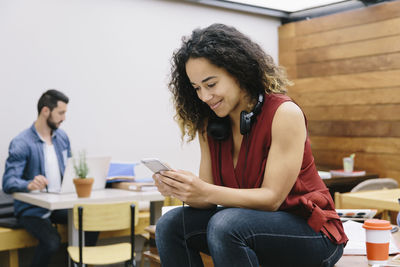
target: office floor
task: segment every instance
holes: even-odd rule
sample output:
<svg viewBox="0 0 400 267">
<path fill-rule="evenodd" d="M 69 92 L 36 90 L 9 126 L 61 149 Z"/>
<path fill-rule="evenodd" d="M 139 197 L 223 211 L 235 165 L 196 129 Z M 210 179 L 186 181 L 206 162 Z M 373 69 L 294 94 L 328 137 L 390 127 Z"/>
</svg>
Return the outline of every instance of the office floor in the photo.
<svg viewBox="0 0 400 267">
<path fill-rule="evenodd" d="M 67 244 L 62 244 L 61 248 L 51 260 L 49 267 L 68 267 Z M 27 248 L 19 250 L 19 267 L 29 267 L 31 261 L 33 257 L 35 248 Z M 140 261 L 141 251 L 147 247 L 145 243 L 146 239 L 141 236 L 136 236 L 135 241 L 136 260 L 137 266 L 141 266 Z M 104 240 L 100 240 L 97 244 L 102 245 L 116 241 L 121 242 L 129 242 L 128 238 L 123 237 L 121 238 L 116 238 Z M 101 265 L 107 267 L 121 267 L 126 266 L 122 263 L 117 264 L 107 265 Z M 143 267 L 148 267 L 150 266 L 148 261 L 145 261 Z"/>
</svg>

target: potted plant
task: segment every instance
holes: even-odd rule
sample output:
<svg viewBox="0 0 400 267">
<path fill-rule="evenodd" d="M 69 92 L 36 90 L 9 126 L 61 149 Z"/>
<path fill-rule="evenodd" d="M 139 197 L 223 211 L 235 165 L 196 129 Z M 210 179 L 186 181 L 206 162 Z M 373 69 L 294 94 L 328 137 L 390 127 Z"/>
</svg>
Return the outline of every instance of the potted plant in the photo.
<svg viewBox="0 0 400 267">
<path fill-rule="evenodd" d="M 81 151 L 79 154 L 79 158 L 77 162 L 75 158 L 74 159 L 74 166 L 75 174 L 77 178 L 74 178 L 73 181 L 78 197 L 81 198 L 90 197 L 94 180 L 93 178 L 87 178 L 87 177 L 89 170 L 86 159 L 86 155 L 85 151 Z"/>
</svg>

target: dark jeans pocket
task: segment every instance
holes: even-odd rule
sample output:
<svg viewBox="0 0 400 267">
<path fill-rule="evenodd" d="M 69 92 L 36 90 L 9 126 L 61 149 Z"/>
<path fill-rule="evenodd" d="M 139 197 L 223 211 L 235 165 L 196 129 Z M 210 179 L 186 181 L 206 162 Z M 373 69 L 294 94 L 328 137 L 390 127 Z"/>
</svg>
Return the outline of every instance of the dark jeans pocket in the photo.
<svg viewBox="0 0 400 267">
<path fill-rule="evenodd" d="M 322 262 L 321 267 L 331 267 L 335 265 L 339 260 L 342 257 L 343 253 L 343 244 L 339 244 L 341 245 L 337 245 L 336 248 L 330 256 Z"/>
</svg>

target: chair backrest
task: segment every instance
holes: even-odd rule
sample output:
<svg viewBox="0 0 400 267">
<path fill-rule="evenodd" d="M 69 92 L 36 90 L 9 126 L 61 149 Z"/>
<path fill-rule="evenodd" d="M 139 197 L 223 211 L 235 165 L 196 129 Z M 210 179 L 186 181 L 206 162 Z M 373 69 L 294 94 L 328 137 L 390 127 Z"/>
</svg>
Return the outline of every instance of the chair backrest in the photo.
<svg viewBox="0 0 400 267">
<path fill-rule="evenodd" d="M 372 190 L 388 189 L 397 188 L 399 187 L 398 183 L 395 179 L 391 178 L 376 178 L 374 179 L 369 179 L 362 182 L 357 185 L 353 188 L 352 188 L 351 192 L 365 191 Z"/>
<path fill-rule="evenodd" d="M 179 200 L 179 199 L 172 197 L 167 196 L 164 200 L 164 204 L 162 205 L 167 206 L 177 206 L 182 205 L 182 201 Z"/>
<path fill-rule="evenodd" d="M 129 201 L 131 202 L 105 203 L 77 204 L 75 205 L 73 210 L 74 214 L 74 225 L 76 229 L 79 229 L 79 220 L 78 211 L 79 207 L 83 207 L 82 226 L 82 231 L 105 231 L 118 230 L 130 228 L 131 224 L 131 205 L 134 204 L 135 206 L 135 220 L 134 225 L 137 225 L 139 218 L 139 211 L 138 207 L 137 202 Z"/>
</svg>

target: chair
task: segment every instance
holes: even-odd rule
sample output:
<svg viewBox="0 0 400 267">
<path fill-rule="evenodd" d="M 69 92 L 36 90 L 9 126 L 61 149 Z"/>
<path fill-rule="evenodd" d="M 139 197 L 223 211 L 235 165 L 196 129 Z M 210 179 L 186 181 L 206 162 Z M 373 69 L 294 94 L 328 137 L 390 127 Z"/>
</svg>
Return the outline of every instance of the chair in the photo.
<svg viewBox="0 0 400 267">
<path fill-rule="evenodd" d="M 362 182 L 361 182 L 353 188 L 350 192 L 357 192 L 362 191 L 375 190 L 397 188 L 399 187 L 398 183 L 395 179 L 391 178 L 377 178 L 373 179 L 369 179 Z"/>
<path fill-rule="evenodd" d="M 167 196 L 164 200 L 164 204 L 162 205 L 167 206 L 182 206 L 182 201 L 181 201 L 178 199 L 173 197 Z"/>
<path fill-rule="evenodd" d="M 78 204 L 73 207 L 74 217 L 74 227 L 79 230 L 79 246 L 68 246 L 68 252 L 70 257 L 73 262 L 78 263 L 80 267 L 84 264 L 97 265 L 101 265 L 125 262 L 125 266 L 136 266 L 134 254 L 134 238 L 135 226 L 138 222 L 138 210 L 136 202 L 122 202 L 118 203 L 106 203 L 84 204 Z M 83 247 L 83 231 L 104 231 L 128 229 L 130 227 L 130 242 L 120 243 L 101 246 Z"/>
</svg>

